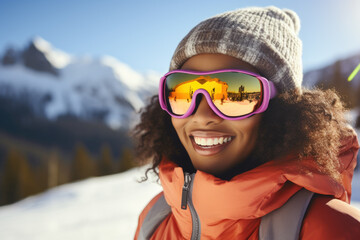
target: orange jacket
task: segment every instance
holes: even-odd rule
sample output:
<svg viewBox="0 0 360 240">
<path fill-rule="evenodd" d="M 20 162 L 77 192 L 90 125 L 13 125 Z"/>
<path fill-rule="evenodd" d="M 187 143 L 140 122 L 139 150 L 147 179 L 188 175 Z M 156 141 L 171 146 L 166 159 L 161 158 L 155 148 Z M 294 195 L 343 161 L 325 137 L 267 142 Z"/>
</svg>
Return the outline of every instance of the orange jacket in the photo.
<svg viewBox="0 0 360 240">
<path fill-rule="evenodd" d="M 192 201 L 201 223 L 201 239 L 258 239 L 259 226 L 261 217 L 280 207 L 293 195 L 302 188 L 316 193 L 310 204 L 304 219 L 299 239 L 360 239 L 360 211 L 349 205 L 351 193 L 351 181 L 356 163 L 356 157 L 359 145 L 355 135 L 347 139 L 341 149 L 339 157 L 341 164 L 339 171 L 342 177 L 342 185 L 325 174 L 321 173 L 312 159 L 305 159 L 301 161 L 287 157 L 286 159 L 269 162 L 249 171 L 236 176 L 230 181 L 221 180 L 209 174 L 200 171 L 196 172 L 193 182 Z M 141 226 L 148 211 L 160 196 L 164 194 L 166 201 L 171 207 L 171 214 L 162 222 L 153 235 L 151 239 L 190 239 L 192 231 L 192 219 L 189 207 L 185 210 L 181 209 L 182 188 L 184 184 L 184 174 L 181 168 L 164 158 L 159 168 L 161 182 L 164 192 L 155 197 L 145 208 L 140 216 L 135 238 L 137 238 Z"/>
</svg>

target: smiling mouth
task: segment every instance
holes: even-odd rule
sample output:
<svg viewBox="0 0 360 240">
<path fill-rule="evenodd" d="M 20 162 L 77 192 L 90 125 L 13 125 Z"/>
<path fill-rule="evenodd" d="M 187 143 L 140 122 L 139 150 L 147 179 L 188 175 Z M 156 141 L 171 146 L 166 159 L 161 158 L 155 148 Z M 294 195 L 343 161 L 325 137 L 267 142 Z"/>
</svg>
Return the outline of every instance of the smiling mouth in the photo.
<svg viewBox="0 0 360 240">
<path fill-rule="evenodd" d="M 216 146 L 225 144 L 229 142 L 234 138 L 230 137 L 225 137 L 209 138 L 197 137 L 193 137 L 195 144 L 196 144 L 201 147 L 205 148 L 209 148 L 216 147 Z"/>
<path fill-rule="evenodd" d="M 210 137 L 212 138 L 207 137 L 203 137 L 191 136 L 191 141 L 195 151 L 201 155 L 207 156 L 214 155 L 220 152 L 224 149 L 225 149 L 228 144 L 235 138 L 230 136 L 218 137 Z"/>
</svg>

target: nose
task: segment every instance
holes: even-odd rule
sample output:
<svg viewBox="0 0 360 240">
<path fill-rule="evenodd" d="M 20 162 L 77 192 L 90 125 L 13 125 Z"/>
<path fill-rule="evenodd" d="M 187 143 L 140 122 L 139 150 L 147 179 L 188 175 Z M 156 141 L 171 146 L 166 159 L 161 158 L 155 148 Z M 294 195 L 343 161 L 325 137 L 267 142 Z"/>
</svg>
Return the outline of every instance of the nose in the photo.
<svg viewBox="0 0 360 240">
<path fill-rule="evenodd" d="M 192 118 L 193 121 L 201 124 L 202 125 L 208 125 L 214 123 L 220 123 L 223 119 L 217 115 L 216 114 L 211 108 L 207 102 L 206 98 L 201 94 L 200 94 L 196 97 L 201 99 L 199 103 L 197 103 L 197 106 L 193 113 Z"/>
</svg>

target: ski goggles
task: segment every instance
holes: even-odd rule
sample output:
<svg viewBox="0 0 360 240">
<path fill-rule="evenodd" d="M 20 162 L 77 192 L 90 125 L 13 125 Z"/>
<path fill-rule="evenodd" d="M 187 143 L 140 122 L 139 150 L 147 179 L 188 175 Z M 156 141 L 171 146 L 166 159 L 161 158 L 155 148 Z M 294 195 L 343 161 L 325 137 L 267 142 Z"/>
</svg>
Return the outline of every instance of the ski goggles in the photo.
<svg viewBox="0 0 360 240">
<path fill-rule="evenodd" d="M 265 111 L 267 109 L 270 99 L 276 96 L 276 89 L 273 83 L 269 81 L 265 78 L 257 74 L 246 71 L 231 69 L 202 72 L 179 70 L 170 71 L 161 78 L 159 90 L 159 101 L 162 109 L 166 111 L 174 118 L 185 118 L 191 115 L 196 108 L 196 99 L 199 94 L 204 95 L 210 108 L 220 117 L 227 120 L 240 120 Z"/>
</svg>

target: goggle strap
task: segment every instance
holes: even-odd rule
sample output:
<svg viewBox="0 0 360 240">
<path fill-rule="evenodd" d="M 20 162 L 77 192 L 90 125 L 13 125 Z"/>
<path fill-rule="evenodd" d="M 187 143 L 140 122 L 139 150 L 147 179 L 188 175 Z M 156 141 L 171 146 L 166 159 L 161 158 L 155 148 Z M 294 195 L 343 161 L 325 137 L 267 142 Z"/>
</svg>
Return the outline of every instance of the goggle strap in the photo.
<svg viewBox="0 0 360 240">
<path fill-rule="evenodd" d="M 274 98 L 277 94 L 277 90 L 274 83 L 272 81 L 268 81 L 270 86 L 270 99 Z"/>
</svg>

